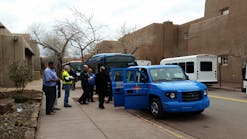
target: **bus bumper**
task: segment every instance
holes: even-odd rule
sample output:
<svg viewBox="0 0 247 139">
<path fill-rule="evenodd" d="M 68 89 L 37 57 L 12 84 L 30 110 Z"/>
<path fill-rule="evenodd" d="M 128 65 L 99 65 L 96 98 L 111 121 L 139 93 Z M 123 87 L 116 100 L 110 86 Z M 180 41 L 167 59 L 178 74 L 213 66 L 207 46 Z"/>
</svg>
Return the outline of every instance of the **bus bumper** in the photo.
<svg viewBox="0 0 247 139">
<path fill-rule="evenodd" d="M 203 110 L 208 107 L 209 107 L 210 103 L 208 98 L 205 98 L 199 101 L 185 102 L 165 102 L 161 103 L 163 104 L 163 111 L 166 112 L 174 113 L 177 112 L 194 112 L 198 111 Z"/>
</svg>

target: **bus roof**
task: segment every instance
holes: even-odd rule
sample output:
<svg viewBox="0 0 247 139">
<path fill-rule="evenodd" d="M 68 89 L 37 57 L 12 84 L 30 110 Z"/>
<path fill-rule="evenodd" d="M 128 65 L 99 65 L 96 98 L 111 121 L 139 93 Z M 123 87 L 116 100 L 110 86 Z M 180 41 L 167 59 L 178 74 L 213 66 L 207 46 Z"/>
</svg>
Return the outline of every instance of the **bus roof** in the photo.
<svg viewBox="0 0 247 139">
<path fill-rule="evenodd" d="M 100 53 L 102 54 L 97 54 L 92 57 L 92 58 L 99 57 L 113 56 L 117 55 L 128 56 L 133 56 L 129 54 L 115 53 Z"/>
<path fill-rule="evenodd" d="M 199 55 L 195 55 L 185 56 L 180 57 L 166 58 L 161 60 L 161 61 L 165 60 L 163 61 L 168 60 L 166 61 L 170 60 L 174 60 L 187 59 L 195 58 L 202 57 L 212 57 L 217 58 L 217 56 L 216 55 L 208 54 L 197 54 Z"/>
<path fill-rule="evenodd" d="M 173 68 L 177 67 L 176 68 L 181 66 L 175 65 L 151 65 L 149 66 L 132 66 L 128 68 L 143 68 L 148 69 L 161 68 L 165 68 L 163 67 L 167 68 L 165 67 L 169 68 Z"/>
</svg>

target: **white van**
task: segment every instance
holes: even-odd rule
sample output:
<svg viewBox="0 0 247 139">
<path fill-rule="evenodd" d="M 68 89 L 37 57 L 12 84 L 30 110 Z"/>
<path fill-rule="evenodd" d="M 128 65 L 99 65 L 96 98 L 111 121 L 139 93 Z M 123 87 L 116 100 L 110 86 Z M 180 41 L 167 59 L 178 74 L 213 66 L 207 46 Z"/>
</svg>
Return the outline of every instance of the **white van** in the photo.
<svg viewBox="0 0 247 139">
<path fill-rule="evenodd" d="M 188 76 L 190 80 L 206 83 L 207 84 L 212 83 L 216 83 L 218 82 L 217 77 L 217 57 L 216 55 L 204 54 L 200 54 L 196 55 L 186 56 L 180 57 L 168 58 L 161 60 L 160 64 L 163 65 L 179 65 L 185 72 Z"/>
<path fill-rule="evenodd" d="M 138 60 L 136 61 L 138 66 L 150 66 L 151 65 L 151 61 L 147 60 Z"/>
</svg>

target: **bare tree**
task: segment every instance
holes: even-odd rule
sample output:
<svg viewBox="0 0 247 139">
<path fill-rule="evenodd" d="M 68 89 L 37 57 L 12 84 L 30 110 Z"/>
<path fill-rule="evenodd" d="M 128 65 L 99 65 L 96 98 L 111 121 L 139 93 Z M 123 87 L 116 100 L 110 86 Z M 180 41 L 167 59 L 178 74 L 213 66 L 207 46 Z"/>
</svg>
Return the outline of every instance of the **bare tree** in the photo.
<svg viewBox="0 0 247 139">
<path fill-rule="evenodd" d="M 50 50 L 54 52 L 54 54 L 57 59 L 57 65 L 58 73 L 61 73 L 62 69 L 62 67 L 63 59 L 68 48 L 72 46 L 77 48 L 81 50 L 81 53 L 82 57 L 85 50 L 93 49 L 91 48 L 95 45 L 94 44 L 99 38 L 96 33 L 97 29 L 95 25 L 92 24 L 92 16 L 88 17 L 87 17 L 81 13 L 76 10 L 74 10 L 74 14 L 73 19 L 67 20 L 69 19 L 65 19 L 61 21 L 56 22 L 56 23 L 51 30 L 47 32 L 43 29 L 42 29 L 40 25 L 34 25 L 32 28 L 32 35 L 35 43 L 44 47 L 45 48 Z"/>
<path fill-rule="evenodd" d="M 71 46 L 72 46 L 80 50 L 80 54 L 81 54 L 82 61 L 84 61 L 84 54 L 85 52 L 89 52 L 95 49 L 96 43 L 100 41 L 101 39 L 98 32 L 102 27 L 103 26 L 97 26 L 94 24 L 93 23 L 93 17 L 92 15 L 88 17 L 83 14 L 80 12 L 76 10 L 74 10 L 74 13 L 77 18 L 77 25 L 78 23 L 81 27 L 80 30 L 80 34 L 76 37 L 72 39 L 74 41 L 71 41 Z"/>
</svg>

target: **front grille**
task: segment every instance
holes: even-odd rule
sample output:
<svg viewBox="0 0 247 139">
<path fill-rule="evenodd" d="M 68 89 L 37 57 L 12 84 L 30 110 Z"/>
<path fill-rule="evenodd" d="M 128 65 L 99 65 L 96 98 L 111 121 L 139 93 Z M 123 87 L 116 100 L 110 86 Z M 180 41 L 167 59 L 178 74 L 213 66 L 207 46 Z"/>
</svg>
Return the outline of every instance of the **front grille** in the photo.
<svg viewBox="0 0 247 139">
<path fill-rule="evenodd" d="M 202 92 L 200 91 L 196 91 L 192 92 L 182 92 L 182 101 L 184 102 L 197 101 L 202 99 Z"/>
</svg>

